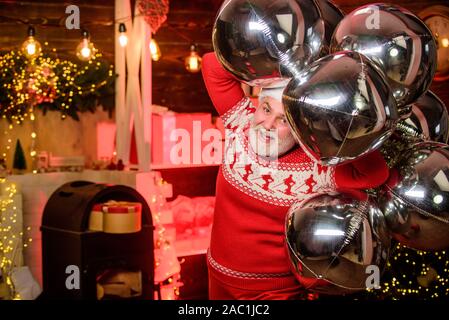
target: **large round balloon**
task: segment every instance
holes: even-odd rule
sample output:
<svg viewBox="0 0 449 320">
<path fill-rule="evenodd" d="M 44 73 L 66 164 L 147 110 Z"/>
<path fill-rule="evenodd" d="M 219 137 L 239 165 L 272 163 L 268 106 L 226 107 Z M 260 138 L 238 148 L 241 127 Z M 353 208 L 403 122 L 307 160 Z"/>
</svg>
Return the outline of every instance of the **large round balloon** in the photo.
<svg viewBox="0 0 449 320">
<path fill-rule="evenodd" d="M 323 45 L 325 29 L 318 7 L 314 1 L 306 0 L 230 0 L 224 2 L 219 11 L 213 28 L 212 41 L 216 55 L 223 67 L 233 74 L 240 80 L 250 85 L 259 86 L 268 86 L 282 79 L 291 77 L 305 66 L 319 57 Z"/>
<path fill-rule="evenodd" d="M 410 12 L 397 6 L 379 3 L 363 6 L 346 15 L 336 29 L 332 39 L 331 51 L 352 50 L 362 53 L 377 63 L 384 71 L 398 103 L 400 113 L 402 113 L 402 107 L 407 110 L 406 106 L 416 101 L 429 87 L 434 76 L 437 64 L 436 43 L 430 30 L 420 19 Z"/>
<path fill-rule="evenodd" d="M 392 173 L 383 193 L 379 197 L 379 205 L 385 215 L 387 224 L 392 231 L 395 239 L 408 247 L 421 250 L 441 250 L 449 247 L 449 146 L 440 143 L 428 142 L 415 145 L 405 156 L 403 161 L 399 162 L 397 170 Z"/>
<path fill-rule="evenodd" d="M 321 14 L 322 19 L 324 20 L 325 26 L 325 41 L 323 47 L 322 56 L 326 55 L 330 53 L 330 47 L 332 36 L 337 26 L 343 18 L 344 14 L 342 10 L 335 4 L 329 0 L 316 0 Z"/>
<path fill-rule="evenodd" d="M 424 95 L 419 98 L 412 106 L 411 111 L 411 115 L 406 119 L 401 121 L 398 126 L 399 130 L 404 133 L 404 137 L 410 140 L 422 139 L 444 143 L 448 143 L 449 131 L 449 117 L 447 109 L 444 103 L 431 91 L 427 91 Z"/>
<path fill-rule="evenodd" d="M 300 283 L 310 290 L 326 294 L 340 294 L 356 292 L 379 284 L 373 283 L 368 278 L 375 266 L 380 275 L 383 271 L 389 256 L 390 244 L 390 237 L 382 214 L 375 203 L 369 200 L 358 200 L 346 194 L 332 195 L 321 195 L 314 197 L 303 203 L 294 205 L 289 209 L 286 220 L 286 244 L 293 270 Z"/>
<path fill-rule="evenodd" d="M 398 119 L 397 107 L 390 88 L 387 83 L 382 72 L 367 58 L 356 52 L 345 51 L 327 56 L 313 63 L 298 76 L 292 79 L 284 90 L 283 101 L 285 113 L 293 134 L 308 154 L 326 165 L 333 165 L 353 160 L 374 150 L 382 144 L 394 130 Z"/>
</svg>

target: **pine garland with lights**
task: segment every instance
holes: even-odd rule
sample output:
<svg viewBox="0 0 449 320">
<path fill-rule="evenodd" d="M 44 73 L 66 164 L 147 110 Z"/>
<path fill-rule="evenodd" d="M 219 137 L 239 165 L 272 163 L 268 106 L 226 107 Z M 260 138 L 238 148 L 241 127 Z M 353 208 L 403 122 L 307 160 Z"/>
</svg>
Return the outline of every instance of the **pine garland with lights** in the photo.
<svg viewBox="0 0 449 320">
<path fill-rule="evenodd" d="M 446 251 L 427 252 L 408 248 L 398 243 L 394 243 L 387 267 L 381 280 L 382 284 L 380 289 L 369 291 L 360 295 L 368 299 L 393 300 L 403 300 L 407 299 L 424 300 L 443 298 L 449 297 L 449 257 Z M 405 123 L 400 123 L 397 130 L 390 139 L 387 140 L 380 149 L 389 167 L 394 169 L 404 158 L 404 153 L 410 150 L 413 143 L 419 141 L 419 134 L 416 132 Z"/>
<path fill-rule="evenodd" d="M 449 258 L 446 251 L 429 252 L 416 250 L 408 248 L 400 244 L 396 244 L 390 258 L 384 274 L 381 279 L 381 288 L 372 290 L 362 294 L 362 299 L 395 300 L 427 300 L 445 298 L 449 297 Z"/>
<path fill-rule="evenodd" d="M 140 12 L 144 17 L 145 21 L 149 24 L 151 28 L 153 33 L 156 33 L 163 23 L 166 21 L 169 10 L 169 0 L 140 0 L 137 2 L 137 6 Z"/>
<path fill-rule="evenodd" d="M 90 61 L 77 63 L 42 54 L 35 59 L 28 59 L 19 51 L 10 51 L 0 56 L 0 117 L 10 122 L 19 124 L 32 114 L 35 107 L 43 110 L 44 114 L 48 111 L 59 111 L 63 119 L 68 116 L 79 121 L 78 112 L 94 112 L 99 104 L 105 111 L 112 112 L 114 105 L 114 86 L 115 76 L 112 65 L 102 58 L 101 53 L 96 53 Z"/>
</svg>

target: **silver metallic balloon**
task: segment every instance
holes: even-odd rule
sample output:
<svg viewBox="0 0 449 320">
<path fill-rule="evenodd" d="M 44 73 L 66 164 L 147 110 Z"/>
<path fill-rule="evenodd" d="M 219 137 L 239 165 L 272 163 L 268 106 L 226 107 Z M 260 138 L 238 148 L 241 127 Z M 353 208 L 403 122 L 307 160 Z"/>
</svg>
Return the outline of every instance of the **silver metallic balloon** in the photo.
<svg viewBox="0 0 449 320">
<path fill-rule="evenodd" d="M 289 78 L 305 66 L 319 57 L 324 39 L 324 24 L 317 6 L 314 1 L 306 0 L 229 0 L 224 2 L 219 11 L 215 21 L 212 36 L 212 41 L 216 55 L 223 67 L 247 84 L 255 86 L 267 86 L 284 78 Z"/>
<path fill-rule="evenodd" d="M 292 79 L 284 90 L 283 97 L 284 110 L 293 134 L 307 153 L 314 158 L 319 159 L 324 165 L 333 165 L 353 160 L 379 147 L 395 129 L 398 118 L 396 103 L 382 72 L 367 58 L 356 52 L 345 51 L 327 56 L 313 63 L 298 76 Z"/>
<path fill-rule="evenodd" d="M 414 145 L 406 155 L 405 160 L 398 164 L 397 174 L 392 174 L 390 178 L 378 200 L 380 206 L 386 218 L 387 224 L 392 231 L 395 239 L 408 247 L 421 250 L 439 250 L 449 248 L 449 146 L 442 143 L 428 142 Z"/>
<path fill-rule="evenodd" d="M 444 103 L 431 91 L 427 91 L 424 95 L 419 98 L 412 106 L 412 114 L 406 119 L 401 121 L 398 125 L 398 131 L 404 132 L 404 137 L 412 141 L 419 139 L 434 141 L 444 143 L 448 143 L 449 131 L 449 117 L 447 109 Z"/>
<path fill-rule="evenodd" d="M 300 282 L 310 290 L 327 294 L 341 294 L 354 292 L 366 289 L 370 284 L 377 285 L 366 278 L 372 273 L 366 268 L 373 265 L 377 266 L 381 274 L 386 266 L 389 255 L 391 241 L 382 213 L 374 202 L 370 200 L 363 201 L 357 200 L 348 195 L 340 194 L 335 196 L 327 195 L 320 195 L 312 198 L 301 204 L 293 205 L 288 212 L 286 220 L 286 245 L 293 268 L 294 273 Z"/>
<path fill-rule="evenodd" d="M 378 64 L 384 71 L 397 101 L 400 114 L 402 114 L 402 108 L 416 101 L 429 87 L 436 71 L 437 61 L 437 48 L 432 33 L 420 19 L 410 12 L 397 6 L 379 3 L 363 6 L 353 11 L 344 18 L 335 30 L 330 51 L 351 50 L 359 52 L 367 56 Z"/>
<path fill-rule="evenodd" d="M 330 53 L 330 45 L 333 33 L 340 21 L 343 19 L 344 15 L 343 11 L 339 9 L 339 7 L 330 0 L 315 0 L 318 5 L 321 15 L 322 19 L 324 20 L 325 26 L 325 41 L 323 46 L 322 57 Z"/>
</svg>

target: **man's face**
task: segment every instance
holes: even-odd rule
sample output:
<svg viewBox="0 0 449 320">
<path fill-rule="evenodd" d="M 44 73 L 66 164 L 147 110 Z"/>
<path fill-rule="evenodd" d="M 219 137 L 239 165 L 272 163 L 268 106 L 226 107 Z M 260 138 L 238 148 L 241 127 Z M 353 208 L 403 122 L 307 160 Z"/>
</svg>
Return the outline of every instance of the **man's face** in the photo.
<svg viewBox="0 0 449 320">
<path fill-rule="evenodd" d="M 296 143 L 288 125 L 288 123 L 284 113 L 283 106 L 281 102 L 271 97 L 264 97 L 260 102 L 253 119 L 249 136 L 251 146 L 258 155 L 273 158 L 281 156 L 291 150 Z"/>
</svg>

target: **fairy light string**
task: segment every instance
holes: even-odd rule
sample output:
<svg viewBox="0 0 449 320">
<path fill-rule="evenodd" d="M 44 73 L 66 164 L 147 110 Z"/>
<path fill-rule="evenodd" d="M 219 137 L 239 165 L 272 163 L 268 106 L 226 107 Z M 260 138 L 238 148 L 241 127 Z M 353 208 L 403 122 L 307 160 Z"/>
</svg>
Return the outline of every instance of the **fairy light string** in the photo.
<svg viewBox="0 0 449 320">
<path fill-rule="evenodd" d="M 101 53 L 96 53 L 89 62 L 75 63 L 71 61 L 52 57 L 43 52 L 38 58 L 31 60 L 27 59 L 20 51 L 11 51 L 0 56 L 0 117 L 13 124 L 20 124 L 29 116 L 31 120 L 35 115 L 35 111 L 39 109 L 45 113 L 50 110 L 60 112 L 61 118 L 72 117 L 75 121 L 79 119 L 77 113 L 89 111 L 94 112 L 98 104 L 107 96 L 113 96 L 115 74 L 112 65 L 102 58 Z M 103 108 L 112 110 L 113 106 L 102 102 Z"/>
<path fill-rule="evenodd" d="M 21 225 L 19 225 L 19 212 L 18 205 L 15 201 L 15 197 L 18 192 L 16 185 L 5 178 L 0 178 L 0 269 L 2 277 L 8 288 L 9 292 L 9 299 L 21 299 L 20 295 L 15 291 L 14 284 L 11 278 L 11 275 L 14 268 L 21 265 L 21 260 L 19 254 L 21 254 L 21 249 L 28 247 L 29 242 L 32 242 L 32 238 L 28 238 L 26 241 L 22 240 L 24 234 Z M 29 231 L 31 227 L 27 227 L 26 230 Z"/>
</svg>

